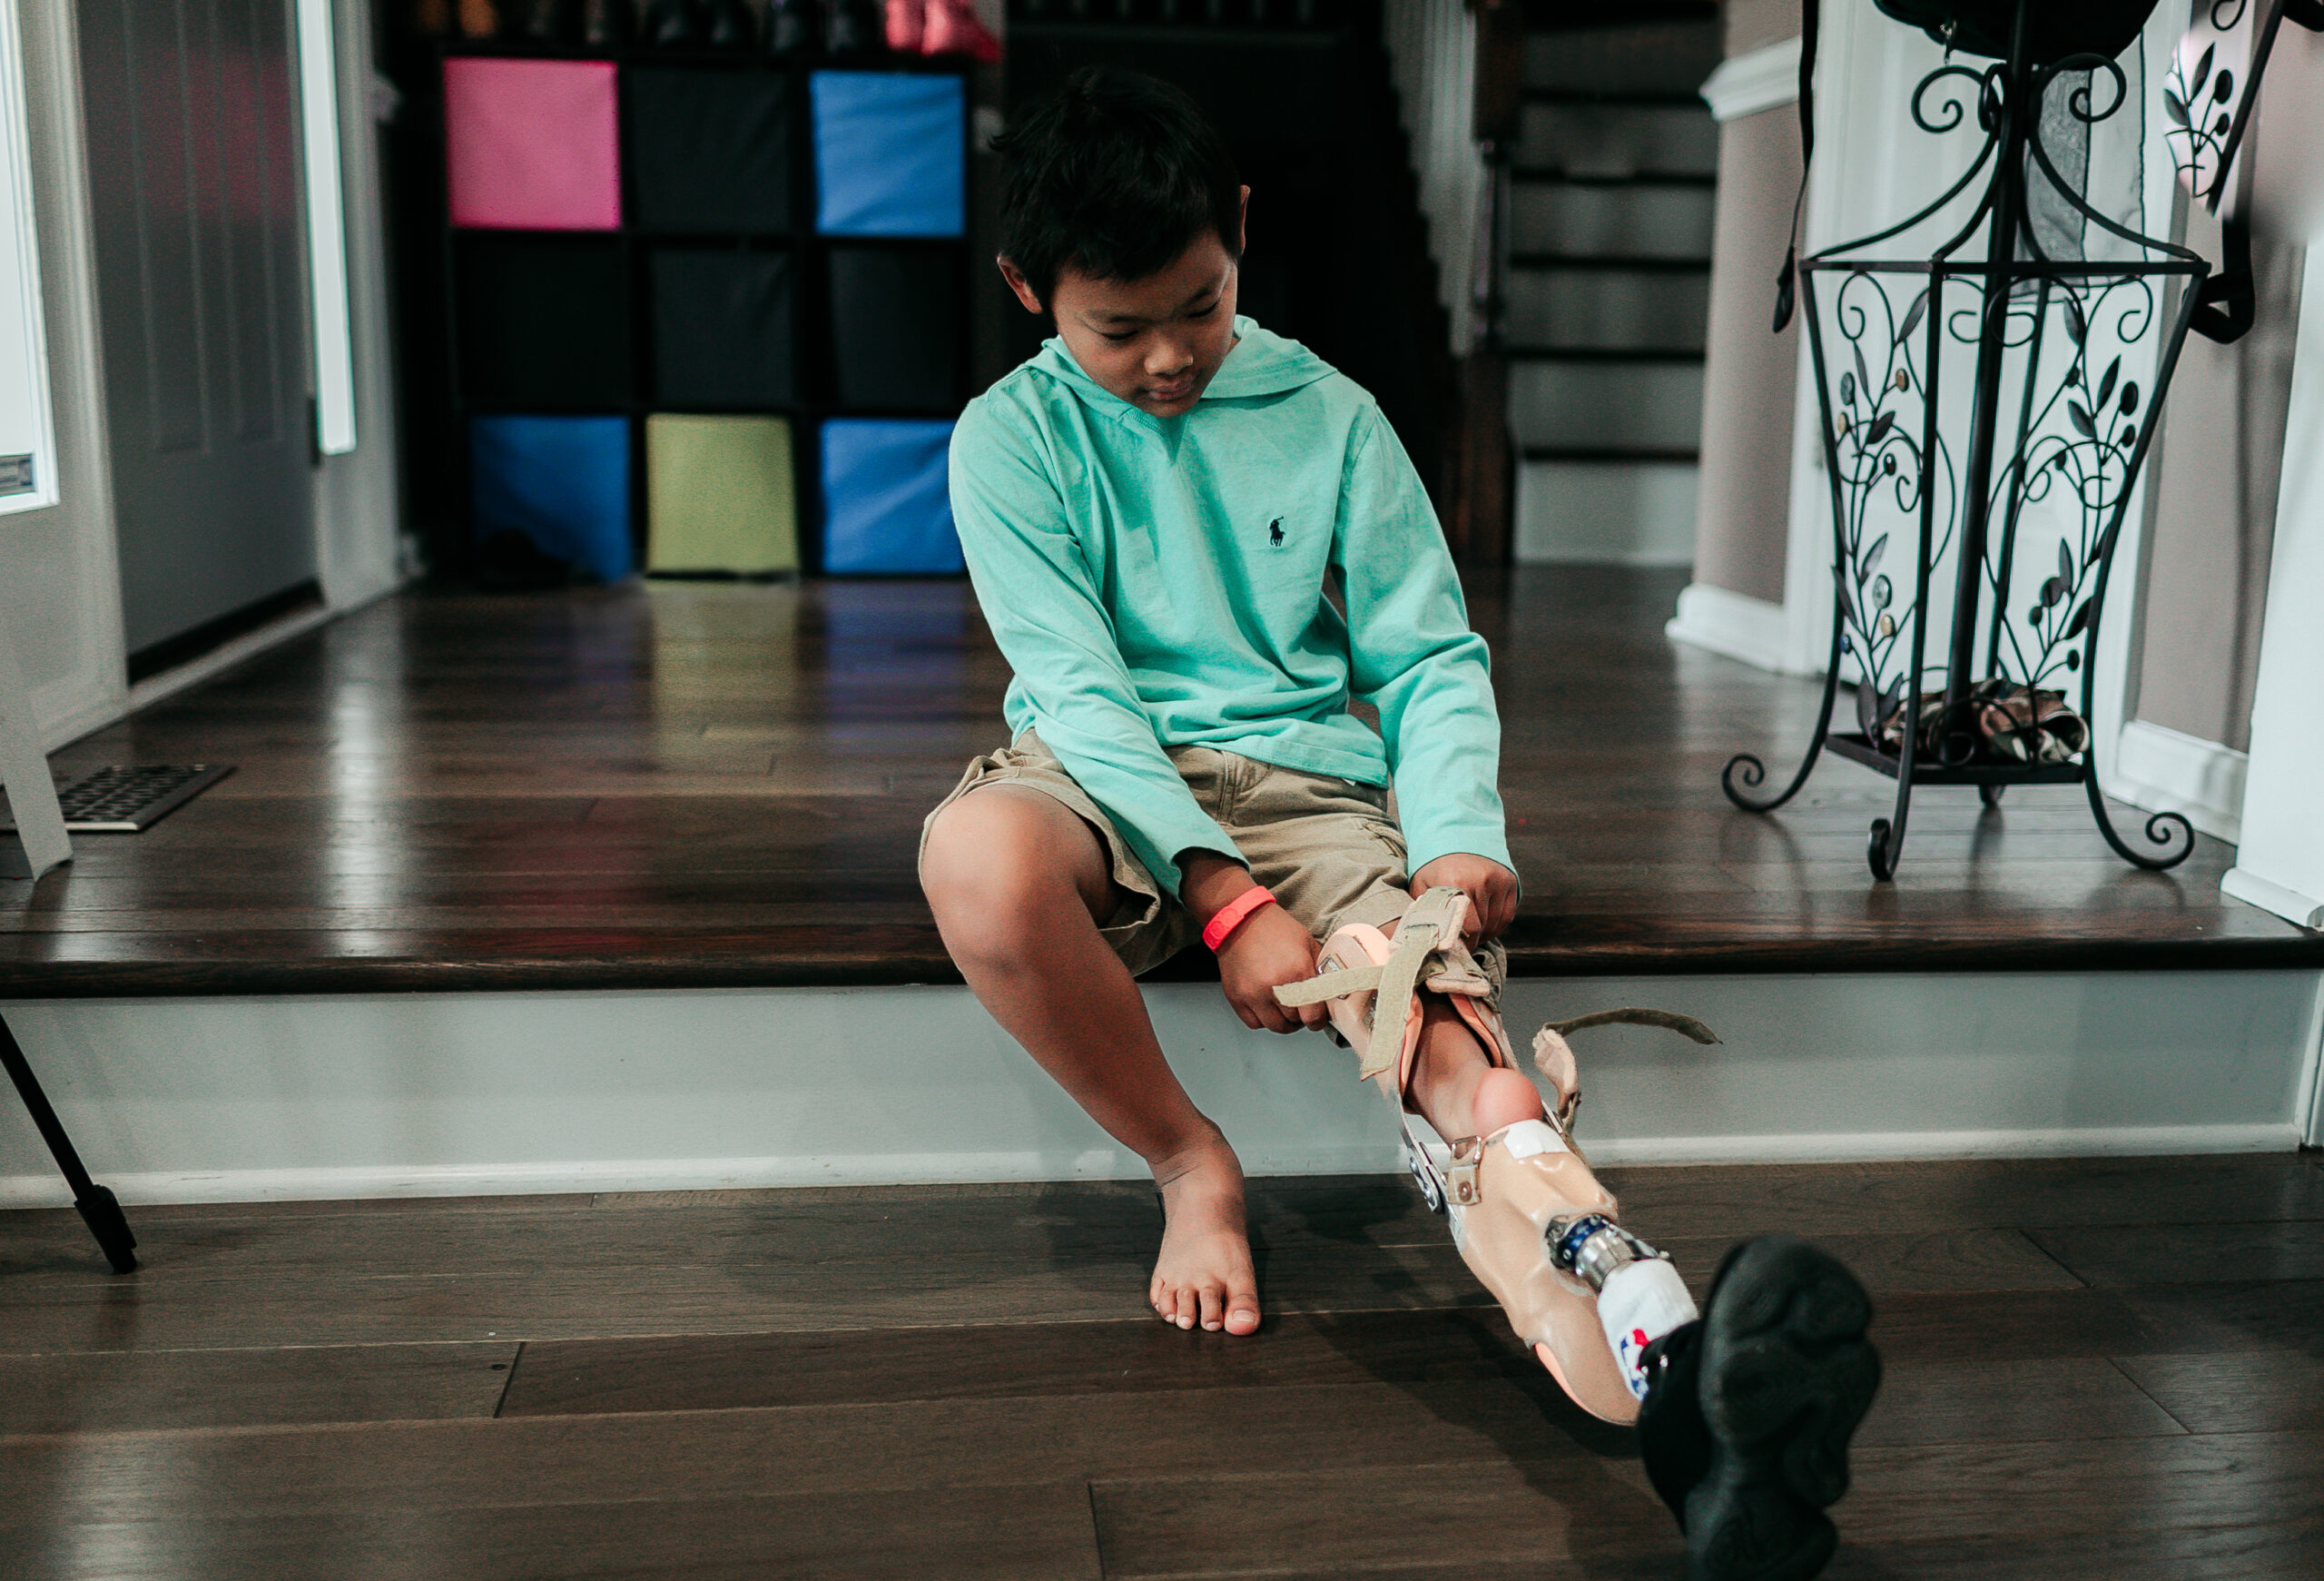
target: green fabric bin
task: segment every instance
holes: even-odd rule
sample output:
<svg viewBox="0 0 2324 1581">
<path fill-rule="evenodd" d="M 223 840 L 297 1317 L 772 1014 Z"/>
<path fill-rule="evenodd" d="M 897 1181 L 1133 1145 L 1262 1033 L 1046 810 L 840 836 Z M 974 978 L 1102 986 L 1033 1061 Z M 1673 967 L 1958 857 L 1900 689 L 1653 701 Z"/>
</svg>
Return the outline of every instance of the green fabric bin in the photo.
<svg viewBox="0 0 2324 1581">
<path fill-rule="evenodd" d="M 796 479 L 792 425 L 785 418 L 655 413 L 646 419 L 648 519 L 647 572 L 763 574 L 798 569 Z"/>
</svg>

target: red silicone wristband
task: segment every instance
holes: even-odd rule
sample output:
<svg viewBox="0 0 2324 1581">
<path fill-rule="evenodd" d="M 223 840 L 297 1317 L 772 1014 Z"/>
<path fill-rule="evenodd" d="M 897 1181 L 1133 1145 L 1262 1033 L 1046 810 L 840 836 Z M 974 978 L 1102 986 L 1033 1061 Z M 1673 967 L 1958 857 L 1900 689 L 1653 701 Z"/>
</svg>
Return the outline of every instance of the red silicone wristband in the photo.
<svg viewBox="0 0 2324 1581">
<path fill-rule="evenodd" d="M 1275 897 L 1264 886 L 1256 885 L 1241 894 L 1214 914 L 1203 932 L 1203 943 L 1215 954 L 1249 915 L 1265 904 L 1275 904 Z"/>
</svg>

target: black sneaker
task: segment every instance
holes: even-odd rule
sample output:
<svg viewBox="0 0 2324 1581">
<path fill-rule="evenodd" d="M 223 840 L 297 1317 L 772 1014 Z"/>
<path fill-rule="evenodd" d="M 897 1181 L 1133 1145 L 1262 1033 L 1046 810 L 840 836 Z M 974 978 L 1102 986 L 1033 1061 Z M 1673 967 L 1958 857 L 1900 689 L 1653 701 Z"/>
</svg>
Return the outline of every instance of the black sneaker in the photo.
<svg viewBox="0 0 2324 1581">
<path fill-rule="evenodd" d="M 1837 1533 L 1825 1510 L 1846 1493 L 1846 1447 L 1878 1388 L 1881 1363 L 1866 1334 L 1872 1306 L 1859 1281 L 1833 1257 L 1793 1236 L 1765 1236 L 1730 1250 L 1713 1281 L 1702 1318 L 1654 1342 L 1643 1359 L 1652 1381 L 1638 1423 L 1642 1457 L 1650 1481 L 1678 1518 L 1688 1543 L 1687 1581 L 1802 1581 L 1821 1572 L 1835 1550 Z"/>
</svg>

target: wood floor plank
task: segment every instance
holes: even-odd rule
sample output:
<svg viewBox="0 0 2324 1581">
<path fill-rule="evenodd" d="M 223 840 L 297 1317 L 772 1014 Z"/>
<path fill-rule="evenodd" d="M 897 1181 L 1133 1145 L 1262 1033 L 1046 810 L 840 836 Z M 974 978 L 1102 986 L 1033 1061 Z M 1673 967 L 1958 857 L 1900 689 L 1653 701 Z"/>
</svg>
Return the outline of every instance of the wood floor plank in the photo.
<svg viewBox="0 0 2324 1581">
<path fill-rule="evenodd" d="M 963 1253 L 940 1264 L 911 1259 L 876 1263 L 780 1265 L 752 1259 L 726 1267 L 641 1265 L 319 1280 L 310 1273 L 275 1271 L 237 1280 L 171 1281 L 157 1260 L 131 1285 L 107 1286 L 86 1275 L 25 1274 L 0 1280 L 0 1350 L 201 1349 L 306 1343 L 376 1344 L 514 1338 L 535 1339 L 698 1332 L 714 1333 L 1146 1319 L 1147 1259 L 1097 1256 L 1068 1260 Z M 1300 1249 L 1268 1256 L 1263 1271 L 1270 1309 L 1279 1313 L 1368 1311 L 1491 1306 L 1449 1243 L 1440 1247 Z"/>
<path fill-rule="evenodd" d="M 1249 1576 L 1277 1568 L 1286 1554 L 1313 1575 L 1393 1575 L 1421 1566 L 1521 1562 L 1545 1576 L 1576 1576 L 1610 1549 L 1643 1574 L 1650 1565 L 1668 1576 L 1678 1568 L 1683 1551 L 1676 1531 L 1659 1503 L 1591 1467 L 1437 1465 L 1101 1482 L 1091 1489 L 1108 1581 L 1162 1581 L 1173 1577 Z"/>
<path fill-rule="evenodd" d="M 2174 1418 L 2198 1434 L 2324 1430 L 2324 1352 L 2272 1351 L 2230 1354 L 2129 1356 L 2115 1359 L 2116 1367 Z"/>
<path fill-rule="evenodd" d="M 2093 1357 L 1890 1365 L 1855 1442 L 1863 1447 L 1971 1443 L 1990 1444 L 2182 1435 L 2188 1428 L 2111 1363 Z"/>
<path fill-rule="evenodd" d="M 891 1493 L 692 1499 L 680 1502 L 539 1506 L 420 1514 L 320 1512 L 295 1517 L 212 1517 L 155 1522 L 106 1521 L 56 1533 L 0 1528 L 0 1570 L 15 1581 L 94 1581 L 136 1576 L 159 1581 L 244 1581 L 248 1577 L 355 1576 L 380 1581 L 519 1581 L 534 1578 L 625 1577 L 662 1581 L 887 1581 L 898 1576 L 960 1577 L 962 1581 L 1102 1581 L 1085 1487 L 1079 1484 L 947 1488 L 902 1497 Z"/>
<path fill-rule="evenodd" d="M 2056 1262 L 2022 1231 L 2011 1230 L 1955 1230 L 1930 1231 L 1823 1233 L 1814 1238 L 1820 1246 L 1846 1263 L 1873 1295 L 2077 1289 L 2083 1282 Z M 1657 1247 L 1669 1254 L 1700 1297 L 1732 1240 L 1679 1235 L 1656 1240 Z"/>
<path fill-rule="evenodd" d="M 1538 1388 L 1499 1382 L 1183 1391 L 1007 1399 L 166 1433 L 94 1433 L 0 1439 L 0 1527 L 54 1527 L 113 1520 L 162 1521 L 207 1516 L 487 1509 L 546 1503 L 619 1503 L 1047 1483 L 1088 1478 L 1440 1463 L 1616 1465 L 1635 1452 L 1631 1432 L 1594 1421 L 1566 1402 L 1544 1376 Z"/>
<path fill-rule="evenodd" d="M 2131 1227 L 2053 1227 L 2033 1231 L 2033 1238 L 2053 1257 L 2088 1283 L 2100 1286 L 2171 1284 L 2205 1280 L 2227 1274 L 2240 1280 L 2324 1280 L 2324 1221 L 2299 1220 L 2288 1222 L 2190 1225 L 2168 1220 Z M 2168 1201 L 2155 1205 L 2158 1212 L 2170 1213 Z"/>
<path fill-rule="evenodd" d="M 2292 1516 L 2249 1526 L 2201 1525 L 2162 1530 L 2075 1531 L 2068 1535 L 2017 1534 L 1996 1537 L 1970 1537 L 1873 1545 L 1845 1537 L 1824 1581 L 2122 1581 L 2126 1577 L 2153 1577 L 2177 1581 L 2309 1581 L 2324 1569 L 2324 1523 L 2312 1517 Z"/>
<path fill-rule="evenodd" d="M 0 1357 L 0 1435 L 489 1418 L 500 1402 L 519 1348 L 513 1342 L 377 1347 L 300 1347 L 255 1350 L 93 1352 Z"/>
<path fill-rule="evenodd" d="M 1551 1399 L 1538 1365 L 1495 1313 L 1474 1311 L 1275 1319 L 1254 1340 L 1174 1333 L 1164 1325 L 1080 1325 L 537 1343 L 529 1347 L 502 1408 L 503 1418 L 733 1408 L 1357 1384 L 1503 1380 L 1536 1400 Z M 2152 1436 L 2187 1430 L 2122 1372 L 2102 1359 L 1892 1365 L 1858 1440 L 1872 1445 Z"/>
<path fill-rule="evenodd" d="M 996 1325 L 864 1331 L 537 1341 L 529 1345 L 502 1406 L 502 1418 L 1145 1392 L 1502 1379 L 1531 1384 L 1542 1369 L 1494 1309 L 1276 1316 L 1254 1338 L 1181 1331 L 1159 1321 Z"/>
<path fill-rule="evenodd" d="M 1329 1473 L 1306 1470 L 1099 1481 L 1093 1489 L 1108 1576 L 1144 1578 L 1250 1576 L 1275 1570 L 1274 1556 L 1293 1553 L 1319 1574 L 1389 1574 L 1414 1566 L 1527 1559 L 1551 1575 L 1593 1573 L 1600 1555 L 1631 1556 L 1672 1538 L 1635 1465 L 1606 1462 L 1600 1476 L 1566 1467 L 1416 1465 L 1396 1469 Z M 1931 1541 L 1958 1543 L 1972 1532 L 1990 1550 L 2011 1539 L 2102 1538 L 2121 1564 L 2126 1550 L 2152 1548 L 2152 1536 L 2223 1527 L 2261 1533 L 2260 1550 L 2314 1551 L 2305 1539 L 2318 1515 L 2313 1468 L 2324 1439 L 2298 1434 L 2217 1438 L 2190 1437 L 1870 1450 L 1856 1457 L 1855 1489 L 1837 1511 L 1857 1576 L 1887 1574 L 1878 1561 Z"/>
<path fill-rule="evenodd" d="M 2124 1289 L 1887 1297 L 1878 1303 L 1874 1333 L 1885 1355 L 1897 1361 L 1974 1361 L 1998 1357 L 2053 1358 L 2205 1352 L 2237 1354 L 2285 1349 L 2324 1350 L 2324 1281 L 2291 1285 L 2254 1282 Z"/>
<path fill-rule="evenodd" d="M 1741 1238 L 1782 1230 L 1809 1235 L 1970 1228 L 2024 1228 L 2152 1224 L 2162 1202 L 2172 1223 L 2208 1224 L 2324 1220 L 2324 1172 L 2309 1169 L 2293 1153 L 2222 1157 L 1963 1161 L 1937 1162 L 1742 1166 L 1715 1171 L 1648 1168 L 1610 1169 L 1605 1178 L 1622 1201 L 1624 1219 L 1648 1235 Z"/>
</svg>

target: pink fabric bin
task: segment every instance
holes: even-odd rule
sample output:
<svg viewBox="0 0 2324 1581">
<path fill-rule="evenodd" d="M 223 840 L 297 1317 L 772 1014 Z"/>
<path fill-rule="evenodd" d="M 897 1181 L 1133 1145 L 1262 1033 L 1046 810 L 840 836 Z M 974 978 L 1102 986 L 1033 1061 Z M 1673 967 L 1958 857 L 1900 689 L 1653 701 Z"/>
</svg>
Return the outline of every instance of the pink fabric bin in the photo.
<svg viewBox="0 0 2324 1581">
<path fill-rule="evenodd" d="M 612 231 L 621 224 L 615 70 L 612 63 L 515 60 L 461 57 L 444 63 L 450 213 L 455 226 L 494 229 Z"/>
</svg>

